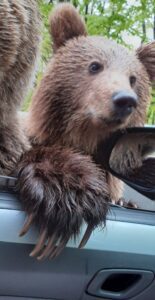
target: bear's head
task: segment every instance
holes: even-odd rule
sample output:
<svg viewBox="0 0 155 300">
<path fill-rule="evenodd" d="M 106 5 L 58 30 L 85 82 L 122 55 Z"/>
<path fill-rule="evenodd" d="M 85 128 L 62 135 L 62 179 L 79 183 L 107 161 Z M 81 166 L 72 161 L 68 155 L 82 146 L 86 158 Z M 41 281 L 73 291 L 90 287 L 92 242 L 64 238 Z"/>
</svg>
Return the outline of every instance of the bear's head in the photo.
<svg viewBox="0 0 155 300">
<path fill-rule="evenodd" d="M 131 51 L 111 40 L 98 36 L 88 36 L 86 30 L 85 24 L 73 6 L 69 4 L 62 4 L 57 7 L 51 17 L 50 22 L 54 54 L 50 62 L 39 88 L 34 97 L 31 110 L 31 122 L 30 135 L 36 138 L 39 143 L 58 143 L 83 150 L 88 153 L 93 152 L 98 142 L 117 129 L 132 126 L 143 126 L 145 122 L 147 108 L 150 96 L 150 83 L 155 79 L 155 42 L 149 44 L 141 47 L 135 51 Z"/>
</svg>

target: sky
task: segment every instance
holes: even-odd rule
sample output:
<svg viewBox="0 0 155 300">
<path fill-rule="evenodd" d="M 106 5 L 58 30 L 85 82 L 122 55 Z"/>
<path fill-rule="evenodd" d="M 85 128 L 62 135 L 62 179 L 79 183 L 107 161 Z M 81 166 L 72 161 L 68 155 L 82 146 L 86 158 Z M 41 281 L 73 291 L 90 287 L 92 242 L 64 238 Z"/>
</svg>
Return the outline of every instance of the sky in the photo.
<svg viewBox="0 0 155 300">
<path fill-rule="evenodd" d="M 124 32 L 123 37 L 124 41 L 128 44 L 134 45 L 133 46 L 133 48 L 135 48 L 139 47 L 141 43 L 141 39 L 138 37 L 129 35 L 127 32 Z M 147 37 L 150 39 L 148 40 L 153 40 L 153 29 L 148 29 L 147 32 Z M 128 0 L 128 4 L 133 5 L 133 6 L 138 5 L 138 0 L 137 2 L 134 0 Z"/>
<path fill-rule="evenodd" d="M 123 39 L 126 43 L 127 44 L 129 44 L 133 46 L 133 48 L 136 48 L 140 46 L 141 44 L 141 39 L 139 37 L 130 35 L 128 32 L 124 32 L 122 35 Z M 147 30 L 147 37 L 150 39 L 148 40 L 153 40 L 153 31 L 154 30 L 151 29 Z"/>
</svg>

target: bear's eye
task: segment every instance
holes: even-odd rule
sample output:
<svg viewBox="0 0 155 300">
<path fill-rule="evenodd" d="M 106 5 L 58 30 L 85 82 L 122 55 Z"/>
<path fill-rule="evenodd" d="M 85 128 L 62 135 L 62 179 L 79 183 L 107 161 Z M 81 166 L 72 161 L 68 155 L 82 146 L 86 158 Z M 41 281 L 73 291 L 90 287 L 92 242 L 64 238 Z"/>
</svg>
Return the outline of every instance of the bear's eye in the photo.
<svg viewBox="0 0 155 300">
<path fill-rule="evenodd" d="M 136 81 L 136 77 L 134 76 L 130 76 L 130 79 L 129 77 L 131 87 L 133 87 L 135 85 Z"/>
<path fill-rule="evenodd" d="M 97 62 L 94 62 L 90 64 L 89 68 L 89 72 L 93 74 L 97 73 L 102 70 L 103 70 L 103 65 L 101 63 Z"/>
</svg>

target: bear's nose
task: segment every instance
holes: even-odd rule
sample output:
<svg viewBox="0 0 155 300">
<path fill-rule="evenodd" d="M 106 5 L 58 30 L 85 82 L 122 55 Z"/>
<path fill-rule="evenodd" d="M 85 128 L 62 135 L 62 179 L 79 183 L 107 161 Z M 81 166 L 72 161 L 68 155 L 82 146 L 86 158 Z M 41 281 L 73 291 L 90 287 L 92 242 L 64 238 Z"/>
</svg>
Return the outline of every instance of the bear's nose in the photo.
<svg viewBox="0 0 155 300">
<path fill-rule="evenodd" d="M 138 98 L 136 94 L 134 92 L 132 93 L 125 91 L 122 90 L 117 92 L 112 95 L 112 99 L 114 106 L 115 113 L 121 114 L 123 116 L 121 117 L 128 115 L 132 113 L 133 109 L 137 107 L 138 102 Z"/>
</svg>

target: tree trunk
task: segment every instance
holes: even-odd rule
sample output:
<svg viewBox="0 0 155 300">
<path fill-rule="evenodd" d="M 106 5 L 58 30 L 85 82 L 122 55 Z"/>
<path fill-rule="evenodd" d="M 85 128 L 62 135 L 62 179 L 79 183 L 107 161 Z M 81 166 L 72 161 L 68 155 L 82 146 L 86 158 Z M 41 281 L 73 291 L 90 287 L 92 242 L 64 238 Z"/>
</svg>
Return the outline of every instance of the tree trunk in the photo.
<svg viewBox="0 0 155 300">
<path fill-rule="evenodd" d="M 85 22 L 87 22 L 88 9 L 88 6 L 90 5 L 86 4 L 85 7 Z"/>
<path fill-rule="evenodd" d="M 142 31 L 143 35 L 142 39 L 141 43 L 142 41 L 142 45 L 145 41 L 146 39 L 146 26 L 145 19 L 142 24 Z"/>
<path fill-rule="evenodd" d="M 153 38 L 155 41 L 155 13 L 154 11 L 153 20 Z"/>
</svg>

